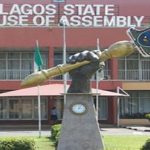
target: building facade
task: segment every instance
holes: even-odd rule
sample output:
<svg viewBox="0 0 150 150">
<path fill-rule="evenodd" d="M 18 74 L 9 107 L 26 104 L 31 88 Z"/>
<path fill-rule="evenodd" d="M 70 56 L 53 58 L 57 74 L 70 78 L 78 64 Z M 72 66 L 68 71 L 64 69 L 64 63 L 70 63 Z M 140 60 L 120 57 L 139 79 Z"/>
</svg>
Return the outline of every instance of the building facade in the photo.
<svg viewBox="0 0 150 150">
<path fill-rule="evenodd" d="M 21 0 L 15 0 L 14 2 L 1 0 L 0 9 L 1 16 L 0 29 L 0 93 L 19 89 L 21 81 L 28 75 L 34 71 L 34 49 L 36 46 L 36 40 L 38 40 L 43 60 L 43 70 L 57 65 L 63 63 L 64 33 L 65 35 L 66 50 L 67 56 L 85 50 L 90 50 L 97 49 L 97 39 L 99 39 L 101 50 L 107 49 L 110 45 L 118 41 L 126 40 L 130 40 L 126 33 L 127 29 L 132 26 L 142 29 L 149 26 L 150 19 L 149 12 L 149 3 L 147 0 L 139 1 L 132 0 L 128 1 L 124 1 L 116 0 L 112 2 L 108 0 L 96 1 L 98 0 L 85 2 L 76 0 L 61 0 L 63 1 L 47 0 L 42 1 L 36 0 L 28 2 Z M 144 114 L 150 112 L 150 58 L 144 58 L 137 52 L 127 57 L 117 59 L 113 59 L 106 61 L 104 71 L 98 75 L 103 74 L 103 79 L 100 79 L 98 87 L 103 90 L 116 91 L 118 86 L 129 93 L 130 97 L 124 97 L 120 98 L 119 111 L 120 109 L 120 118 L 143 118 Z M 0 97 L 0 124 L 33 124 L 37 122 L 38 118 L 38 110 L 37 97 Z M 99 121 L 102 123 L 113 124 L 117 124 L 117 97 L 113 97 L 99 97 Z M 42 118 L 43 124 L 50 124 L 50 109 L 54 106 L 56 106 L 58 111 L 58 118 L 62 119 L 63 103 L 63 96 L 57 96 L 42 97 L 41 100 Z M 47 84 L 58 83 L 63 83 L 62 76 L 47 80 Z M 94 76 L 91 80 L 92 87 L 96 88 L 96 81 Z M 60 26 L 63 18 L 66 22 L 66 26 Z M 70 82 L 69 74 L 67 78 L 69 84 Z"/>
</svg>

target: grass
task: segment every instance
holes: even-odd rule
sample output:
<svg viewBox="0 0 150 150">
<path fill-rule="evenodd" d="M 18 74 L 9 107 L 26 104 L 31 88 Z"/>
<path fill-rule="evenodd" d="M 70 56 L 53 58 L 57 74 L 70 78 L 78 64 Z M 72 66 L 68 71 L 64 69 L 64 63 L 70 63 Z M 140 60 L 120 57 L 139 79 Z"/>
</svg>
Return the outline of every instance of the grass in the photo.
<svg viewBox="0 0 150 150">
<path fill-rule="evenodd" d="M 136 136 L 138 135 L 124 136 L 122 135 L 118 136 L 112 135 L 114 136 L 109 135 L 105 135 L 103 141 L 104 139 L 104 142 L 106 150 L 140 150 L 140 149 L 144 144 L 148 138 L 150 138 L 149 136 L 141 136 L 143 135 Z M 54 145 L 53 147 L 53 142 L 47 137 L 43 137 L 41 138 L 35 138 L 35 139 L 37 150 L 55 150 Z"/>
<path fill-rule="evenodd" d="M 106 150 L 140 150 L 140 149 L 144 144 L 148 138 L 150 138 L 149 136 L 140 136 L 142 135 L 137 136 L 137 135 L 126 136 L 120 135 L 122 136 L 112 136 L 108 135 L 110 136 L 106 135 L 108 136 L 104 136 L 104 142 Z"/>
<path fill-rule="evenodd" d="M 150 138 L 149 136 L 139 135 L 124 136 L 122 135 L 118 136 L 112 135 L 107 135 L 103 136 L 103 139 L 105 146 L 106 149 L 104 150 L 140 150 L 140 149 L 144 144 L 146 141 L 146 140 Z M 40 137 L 42 138 L 36 137 L 29 137 L 35 140 L 36 148 L 36 150 L 55 150 L 53 141 L 48 137 Z"/>
<path fill-rule="evenodd" d="M 54 149 L 54 145 L 52 141 L 52 139 L 51 141 L 49 137 L 40 137 L 42 138 L 37 137 L 33 137 L 35 141 L 36 146 L 36 150 L 56 150 Z"/>
</svg>

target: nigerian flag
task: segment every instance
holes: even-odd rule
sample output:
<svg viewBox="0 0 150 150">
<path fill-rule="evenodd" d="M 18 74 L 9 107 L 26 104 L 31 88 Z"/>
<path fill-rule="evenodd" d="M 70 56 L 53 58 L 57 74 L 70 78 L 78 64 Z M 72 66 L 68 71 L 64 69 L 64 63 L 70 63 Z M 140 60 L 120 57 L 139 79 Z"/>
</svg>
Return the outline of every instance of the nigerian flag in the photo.
<svg viewBox="0 0 150 150">
<path fill-rule="evenodd" d="M 38 43 L 38 41 L 36 41 L 36 46 L 34 54 L 34 72 L 40 71 L 42 69 L 43 61 L 40 53 L 40 49 Z"/>
</svg>

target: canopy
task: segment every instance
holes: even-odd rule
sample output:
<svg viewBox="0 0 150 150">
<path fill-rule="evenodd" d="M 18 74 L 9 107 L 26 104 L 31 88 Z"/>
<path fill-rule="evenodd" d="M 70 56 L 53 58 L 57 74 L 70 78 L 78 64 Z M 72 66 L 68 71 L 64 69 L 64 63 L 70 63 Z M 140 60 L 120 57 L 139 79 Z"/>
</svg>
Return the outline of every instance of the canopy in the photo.
<svg viewBox="0 0 150 150">
<path fill-rule="evenodd" d="M 56 96 L 63 95 L 64 91 L 64 85 L 62 84 L 47 84 L 49 85 L 45 85 L 39 86 L 39 94 L 42 96 Z M 37 87 L 26 88 L 13 91 L 2 93 L 1 92 L 0 97 L 11 97 L 28 96 L 38 96 L 38 87 L 36 86 Z M 99 90 L 92 88 L 92 94 L 95 95 L 97 94 L 101 96 L 125 96 L 127 95 L 123 94 L 107 91 L 98 89 Z M 69 86 L 70 85 L 67 85 L 67 89 Z"/>
</svg>

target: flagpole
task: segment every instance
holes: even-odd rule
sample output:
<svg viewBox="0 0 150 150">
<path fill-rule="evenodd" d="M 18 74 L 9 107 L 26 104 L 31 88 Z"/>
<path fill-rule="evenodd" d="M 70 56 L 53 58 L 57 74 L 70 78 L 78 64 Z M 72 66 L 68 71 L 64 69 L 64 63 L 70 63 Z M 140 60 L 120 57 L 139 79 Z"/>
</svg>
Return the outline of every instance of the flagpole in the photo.
<svg viewBox="0 0 150 150">
<path fill-rule="evenodd" d="M 39 119 L 38 123 L 39 135 L 39 139 L 41 136 L 41 104 L 40 91 L 40 85 L 37 86 L 38 90 L 38 115 Z"/>
<path fill-rule="evenodd" d="M 37 86 L 37 90 L 38 90 L 38 130 L 39 130 L 39 138 L 41 137 L 41 96 L 40 96 L 40 85 Z M 38 40 L 36 40 L 36 46 L 37 46 L 37 48 L 39 48 L 39 43 L 38 43 Z M 40 67 L 38 66 L 38 67 Z M 40 69 L 38 68 L 38 69 Z"/>
<path fill-rule="evenodd" d="M 63 64 L 66 64 L 66 25 L 64 21 L 62 22 L 63 26 Z M 67 76 L 66 72 L 63 76 L 64 84 L 64 104 L 66 104 L 66 100 L 67 86 Z"/>
<path fill-rule="evenodd" d="M 98 75 L 98 71 L 96 71 L 96 108 L 97 120 L 98 122 L 98 117 L 99 103 L 99 97 L 98 93 L 99 85 Z M 99 39 L 97 39 L 97 50 L 100 50 L 99 43 Z"/>
<path fill-rule="evenodd" d="M 117 127 L 121 126 L 120 125 L 120 121 L 119 123 L 120 118 L 120 114 L 119 107 L 120 103 L 119 105 L 120 101 L 120 99 L 118 95 L 117 100 Z M 119 87 L 117 87 L 117 93 L 119 93 Z"/>
</svg>

